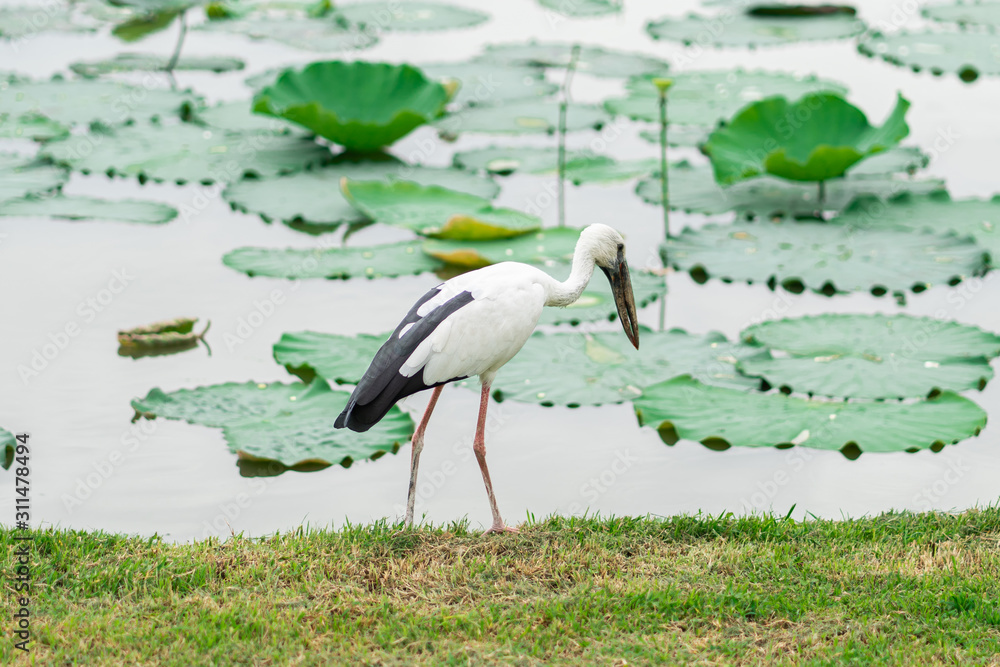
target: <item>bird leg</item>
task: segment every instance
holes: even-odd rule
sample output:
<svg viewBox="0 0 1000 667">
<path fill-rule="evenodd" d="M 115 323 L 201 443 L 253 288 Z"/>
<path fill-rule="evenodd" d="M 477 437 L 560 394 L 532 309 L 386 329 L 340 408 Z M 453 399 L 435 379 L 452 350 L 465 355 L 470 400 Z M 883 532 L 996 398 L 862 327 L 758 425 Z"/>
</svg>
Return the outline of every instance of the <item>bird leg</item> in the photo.
<svg viewBox="0 0 1000 667">
<path fill-rule="evenodd" d="M 486 416 L 490 393 L 490 383 L 484 382 L 482 386 L 481 401 L 476 434 L 474 444 L 474 451 L 482 473 L 489 500 L 493 518 L 493 525 L 485 534 L 509 532 L 518 533 L 518 529 L 511 527 L 506 527 L 500 515 L 494 494 L 490 477 L 485 458 L 485 432 Z"/>
<path fill-rule="evenodd" d="M 432 412 L 443 388 L 443 385 L 435 388 L 419 424 L 412 438 L 411 467 L 411 474 L 409 484 L 405 523 L 406 527 L 411 527 L 413 520 L 419 457 L 424 444 L 424 434 Z"/>
</svg>

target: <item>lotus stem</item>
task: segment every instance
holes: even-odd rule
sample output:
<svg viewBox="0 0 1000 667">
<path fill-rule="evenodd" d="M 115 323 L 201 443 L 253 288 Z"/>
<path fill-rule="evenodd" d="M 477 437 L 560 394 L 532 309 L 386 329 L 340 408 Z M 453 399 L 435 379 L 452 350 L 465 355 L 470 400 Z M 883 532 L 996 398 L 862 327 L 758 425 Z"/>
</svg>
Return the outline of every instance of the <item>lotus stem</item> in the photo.
<svg viewBox="0 0 1000 667">
<path fill-rule="evenodd" d="M 186 16 L 186 10 L 180 13 L 179 18 L 180 29 L 177 41 L 173 52 L 165 67 L 165 71 L 172 76 L 173 71 L 176 67 L 179 59 L 187 31 Z"/>
<path fill-rule="evenodd" d="M 660 169 L 661 191 L 661 204 L 663 212 L 664 234 L 665 242 L 670 239 L 669 216 L 669 200 L 667 146 L 667 92 L 672 84 L 672 80 L 664 78 L 655 78 L 651 81 L 658 90 L 660 127 Z M 664 331 L 666 315 L 666 293 L 660 302 L 659 325 L 659 330 Z M 668 263 L 665 254 L 664 259 L 664 270 L 668 269 Z"/>
<path fill-rule="evenodd" d="M 579 44 L 573 44 L 566 74 L 562 88 L 559 112 L 558 135 L 558 227 L 565 227 L 565 153 L 566 117 L 572 79 L 579 56 L 580 48 Z"/>
</svg>

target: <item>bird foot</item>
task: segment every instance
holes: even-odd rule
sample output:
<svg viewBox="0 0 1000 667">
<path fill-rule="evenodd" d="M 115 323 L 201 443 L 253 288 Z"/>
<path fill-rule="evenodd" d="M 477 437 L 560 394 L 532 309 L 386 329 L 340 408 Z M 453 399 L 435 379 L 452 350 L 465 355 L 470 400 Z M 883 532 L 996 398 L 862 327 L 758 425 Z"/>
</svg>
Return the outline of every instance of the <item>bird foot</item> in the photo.
<svg viewBox="0 0 1000 667">
<path fill-rule="evenodd" d="M 483 534 L 487 535 L 491 534 L 508 533 L 519 533 L 518 528 L 506 526 L 502 524 L 495 524 Z"/>
</svg>

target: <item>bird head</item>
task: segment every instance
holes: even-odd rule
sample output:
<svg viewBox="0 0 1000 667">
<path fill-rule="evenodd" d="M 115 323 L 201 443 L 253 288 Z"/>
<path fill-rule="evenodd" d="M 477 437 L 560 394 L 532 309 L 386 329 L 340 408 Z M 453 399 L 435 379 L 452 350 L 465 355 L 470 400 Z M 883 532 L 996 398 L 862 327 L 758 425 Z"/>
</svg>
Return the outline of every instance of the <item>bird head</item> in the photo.
<svg viewBox="0 0 1000 667">
<path fill-rule="evenodd" d="M 627 262 L 625 258 L 624 238 L 615 230 L 603 224 L 593 224 L 584 229 L 581 234 L 579 244 L 584 244 L 592 256 L 597 267 L 601 269 L 609 280 L 620 320 L 626 335 L 635 348 L 639 349 L 639 335 L 634 296 Z"/>
</svg>

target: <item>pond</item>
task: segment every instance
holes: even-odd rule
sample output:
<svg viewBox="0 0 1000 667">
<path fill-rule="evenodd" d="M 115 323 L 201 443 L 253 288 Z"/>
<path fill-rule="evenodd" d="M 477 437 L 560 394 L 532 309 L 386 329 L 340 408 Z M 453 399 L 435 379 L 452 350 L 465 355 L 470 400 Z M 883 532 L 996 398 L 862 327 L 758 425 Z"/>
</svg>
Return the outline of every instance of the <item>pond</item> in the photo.
<svg viewBox="0 0 1000 667">
<path fill-rule="evenodd" d="M 160 535 L 180 541 L 234 533 L 260 535 L 306 525 L 315 527 L 401 517 L 406 498 L 410 445 L 375 461 L 257 477 L 230 452 L 221 430 L 165 419 L 132 421 L 131 401 L 158 387 L 166 391 L 230 382 L 294 381 L 271 353 L 284 332 L 315 331 L 347 335 L 389 332 L 416 299 L 441 280 L 432 273 L 371 280 L 300 280 L 248 276 L 223 265 L 221 257 L 239 247 L 317 247 L 317 238 L 230 208 L 216 187 L 148 182 L 73 172 L 63 194 L 163 202 L 183 211 L 180 217 L 164 225 L 0 216 L 0 371 L 0 427 L 32 436 L 32 522 L 71 528 Z M 719 452 L 687 439 L 668 447 L 653 428 L 639 426 L 632 403 L 572 408 L 506 401 L 492 404 L 486 450 L 501 511 L 510 524 L 555 513 L 647 514 L 772 512 L 797 518 L 859 516 L 891 510 L 953 510 L 994 503 L 1000 494 L 1000 432 L 992 422 L 978 435 L 937 452 L 864 453 L 854 461 L 837 451 L 734 447 Z M 695 2 L 627 2 L 620 13 L 597 18 L 567 18 L 528 0 L 489 4 L 490 20 L 475 27 L 438 32 L 384 33 L 376 45 L 358 52 L 320 53 L 225 32 L 188 31 L 184 54 L 238 56 L 246 69 L 223 74 L 177 71 L 176 84 L 214 102 L 251 100 L 246 77 L 277 68 L 336 58 L 411 63 L 467 62 L 489 44 L 528 40 L 576 42 L 647 54 L 674 64 L 674 71 L 741 68 L 817 75 L 847 86 L 849 100 L 879 124 L 891 112 L 898 91 L 912 103 L 904 145 L 920 147 L 931 159 L 918 177 L 944 179 L 952 198 L 991 197 L 997 189 L 993 157 L 1000 148 L 1000 128 L 995 121 L 1000 82 L 987 76 L 967 84 L 952 74 L 933 76 L 860 55 L 852 38 L 756 48 L 700 48 L 648 37 L 646 22 L 701 9 Z M 700 285 L 684 271 L 669 272 L 666 324 L 695 334 L 719 331 L 732 341 L 749 325 L 763 320 L 826 313 L 900 313 L 938 317 L 1000 332 L 1000 285 L 994 273 L 908 295 L 905 304 L 862 291 L 828 296 L 711 279 Z M 447 385 L 427 431 L 416 511 L 436 524 L 462 518 L 488 527 L 490 510 L 472 450 L 479 392 Z M 663 212 L 636 196 L 635 180 L 566 187 L 566 220 L 573 227 L 602 221 L 625 234 L 632 268 L 658 267 Z M 1 45 L 3 70 L 45 79 L 80 59 L 95 60 L 131 49 L 169 55 L 176 39 L 176 25 L 135 45 L 124 45 L 104 29 L 94 33 L 45 32 Z M 134 359 L 117 355 L 117 331 L 178 316 L 210 320 L 209 346 L 173 355 Z M 454 142 L 441 141 L 432 127 L 421 127 L 392 146 L 392 155 L 431 166 L 450 167 L 454 153 L 494 145 L 554 146 L 552 135 L 460 134 Z M 603 129 L 568 132 L 568 149 L 595 148 L 620 160 L 658 157 L 658 147 L 638 136 L 655 125 L 618 118 Z M 549 228 L 558 223 L 554 175 L 515 174 L 498 178 L 496 205 L 535 212 Z M 860 2 L 859 17 L 872 26 L 917 30 L 928 21 L 888 0 Z M 580 70 L 573 81 L 573 101 L 595 103 L 625 94 L 624 78 L 597 78 Z M 406 230 L 377 224 L 356 231 L 350 242 L 358 246 L 413 239 Z M 1000 413 L 1000 389 L 993 383 L 965 394 L 993 416 Z M 672 231 L 733 218 L 673 211 Z M 0 152 L 32 156 L 39 148 L 29 140 L 0 139 Z M 164 74 L 114 74 L 117 80 L 170 88 Z M 404 400 L 400 406 L 417 420 L 429 396 L 427 391 Z M 639 311 L 641 324 L 658 329 L 661 308 L 655 303 Z M 671 158 L 708 163 L 694 147 L 670 148 Z M 39 372 L 26 376 L 17 371 L 52 344 Z M 14 497 L 14 472 L 0 472 L 0 495 Z M 622 334 L 617 322 L 595 327 Z M 550 70 L 549 81 L 562 83 L 561 70 Z"/>
</svg>

